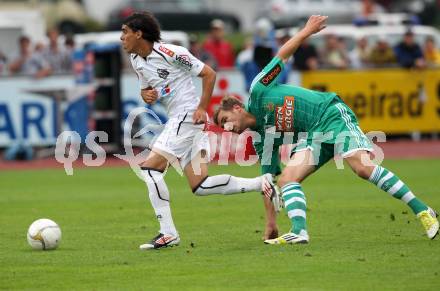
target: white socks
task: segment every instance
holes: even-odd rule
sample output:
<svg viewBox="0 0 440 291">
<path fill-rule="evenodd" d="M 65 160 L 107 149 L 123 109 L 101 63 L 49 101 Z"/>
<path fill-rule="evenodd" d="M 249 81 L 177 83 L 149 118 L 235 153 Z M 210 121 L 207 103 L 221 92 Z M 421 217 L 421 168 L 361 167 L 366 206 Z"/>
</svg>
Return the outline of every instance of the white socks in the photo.
<svg viewBox="0 0 440 291">
<path fill-rule="evenodd" d="M 218 175 L 216 176 L 208 176 L 201 182 L 199 186 L 193 189 L 193 193 L 197 195 L 204 196 L 214 194 L 231 194 L 248 192 L 253 191 L 261 191 L 262 187 L 262 177 L 250 178 L 242 178 L 236 177 L 229 175 Z"/>
<path fill-rule="evenodd" d="M 143 168 L 142 172 L 149 191 L 149 197 L 157 218 L 160 224 L 160 233 L 176 236 L 179 236 L 173 222 L 170 206 L 169 199 L 169 192 L 166 184 L 163 178 L 163 173 L 153 169 Z"/>
<path fill-rule="evenodd" d="M 164 176 L 162 172 L 152 169 L 146 168 L 142 168 L 142 172 L 149 191 L 149 197 L 157 218 L 160 224 L 160 233 L 177 236 L 179 235 L 176 229 L 172 218 L 169 200 L 169 192 L 164 180 Z M 204 196 L 214 194 L 231 194 L 255 191 L 259 192 L 262 191 L 262 176 L 254 178 L 241 178 L 228 175 L 219 175 L 215 176 L 209 176 L 204 179 L 196 189 L 193 189 L 194 194 Z"/>
</svg>

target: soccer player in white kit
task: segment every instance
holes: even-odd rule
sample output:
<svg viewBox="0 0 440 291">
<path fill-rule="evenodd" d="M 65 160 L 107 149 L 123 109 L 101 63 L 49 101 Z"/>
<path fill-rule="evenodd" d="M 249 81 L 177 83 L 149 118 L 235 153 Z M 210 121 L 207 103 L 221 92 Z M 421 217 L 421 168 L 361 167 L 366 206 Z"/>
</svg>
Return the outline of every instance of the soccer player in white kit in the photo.
<svg viewBox="0 0 440 291">
<path fill-rule="evenodd" d="M 172 218 L 169 200 L 170 195 L 164 179 L 164 172 L 170 163 L 178 161 L 195 195 L 226 194 L 240 193 L 252 191 L 262 191 L 265 195 L 266 215 L 275 215 L 274 208 L 270 203 L 269 196 L 275 204 L 279 199 L 273 185 L 271 175 L 266 175 L 255 178 L 240 178 L 229 175 L 208 176 L 208 169 L 205 161 L 209 158 L 209 142 L 207 134 L 203 132 L 207 119 L 206 110 L 209 104 L 215 83 L 216 73 L 209 67 L 196 58 L 184 47 L 160 42 L 160 30 L 158 22 L 150 12 L 135 13 L 127 18 L 122 25 L 121 39 L 124 50 L 130 54 L 131 63 L 139 78 L 142 99 L 148 104 L 153 104 L 158 98 L 166 107 L 169 118 L 161 134 L 157 137 L 147 158 L 141 165 L 143 176 L 149 192 L 149 197 L 160 225 L 159 234 L 148 243 L 140 245 L 140 249 L 156 249 L 179 244 L 180 239 Z M 202 77 L 202 97 L 198 96 L 192 81 L 192 76 Z M 266 225 L 266 232 L 268 237 L 277 236 L 276 226 L 272 225 Z"/>
</svg>

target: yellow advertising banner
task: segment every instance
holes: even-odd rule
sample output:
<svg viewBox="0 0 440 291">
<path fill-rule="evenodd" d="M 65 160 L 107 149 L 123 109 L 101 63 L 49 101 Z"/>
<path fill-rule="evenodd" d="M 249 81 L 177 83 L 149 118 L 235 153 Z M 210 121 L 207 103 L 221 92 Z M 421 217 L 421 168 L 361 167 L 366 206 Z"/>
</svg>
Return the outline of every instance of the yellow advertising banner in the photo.
<svg viewBox="0 0 440 291">
<path fill-rule="evenodd" d="M 311 89 L 325 91 L 336 92 L 356 114 L 364 132 L 377 130 L 392 134 L 410 133 L 416 131 L 425 133 L 440 132 L 440 69 L 416 70 L 388 69 L 379 69 L 375 70 L 355 71 L 327 71 L 305 72 L 302 76 L 302 86 Z"/>
</svg>

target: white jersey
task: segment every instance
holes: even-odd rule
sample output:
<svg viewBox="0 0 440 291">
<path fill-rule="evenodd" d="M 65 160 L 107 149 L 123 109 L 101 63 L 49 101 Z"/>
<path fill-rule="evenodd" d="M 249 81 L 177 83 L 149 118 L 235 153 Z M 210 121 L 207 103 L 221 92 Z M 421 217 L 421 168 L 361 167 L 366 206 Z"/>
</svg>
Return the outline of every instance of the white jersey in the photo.
<svg viewBox="0 0 440 291">
<path fill-rule="evenodd" d="M 192 80 L 192 76 L 198 76 L 204 67 L 204 63 L 193 56 L 186 48 L 175 45 L 155 42 L 151 54 L 144 58 L 136 54 L 131 54 L 131 63 L 139 78 L 140 88 L 143 89 L 150 87 L 154 88 L 158 93 L 159 99 L 167 108 L 168 117 L 173 118 L 183 111 L 189 111 L 194 110 L 198 106 L 200 99 L 200 94 L 197 94 Z"/>
</svg>

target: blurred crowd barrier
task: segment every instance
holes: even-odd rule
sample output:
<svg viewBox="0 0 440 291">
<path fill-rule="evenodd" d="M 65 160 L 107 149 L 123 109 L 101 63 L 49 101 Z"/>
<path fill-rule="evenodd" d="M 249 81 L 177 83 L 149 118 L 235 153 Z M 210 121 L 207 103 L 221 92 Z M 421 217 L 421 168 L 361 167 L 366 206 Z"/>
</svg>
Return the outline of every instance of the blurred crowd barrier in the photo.
<svg viewBox="0 0 440 291">
<path fill-rule="evenodd" d="M 304 72 L 292 71 L 288 77 L 288 82 L 309 88 L 337 92 L 356 113 L 359 118 L 362 129 L 366 132 L 379 130 L 389 134 L 403 134 L 415 132 L 425 133 L 440 132 L 440 69 L 407 70 L 397 69 L 383 69 L 347 71 L 316 71 Z M 88 103 L 84 96 L 98 85 L 93 82 L 89 84 L 77 84 L 74 75 L 64 75 L 62 76 L 51 76 L 37 80 L 31 77 L 0 77 L 0 147 L 7 147 L 18 141 L 24 142 L 32 146 L 45 146 L 54 145 L 59 132 L 66 130 L 83 130 L 88 117 L 86 108 Z M 246 101 L 248 97 L 244 76 L 238 70 L 219 70 L 216 85 L 209 110 L 211 114 L 225 94 L 232 94 Z M 131 110 L 140 106 L 145 106 L 139 96 L 139 87 L 137 77 L 129 70 L 121 75 L 121 91 L 123 123 Z M 166 120 L 166 109 L 159 102 L 150 107 L 162 120 Z M 142 116 L 138 126 L 142 127 L 156 121 L 147 116 Z M 142 145 L 153 137 L 147 133 L 139 139 L 137 144 Z M 196 89 L 201 90 L 200 79 L 195 79 Z"/>
</svg>

